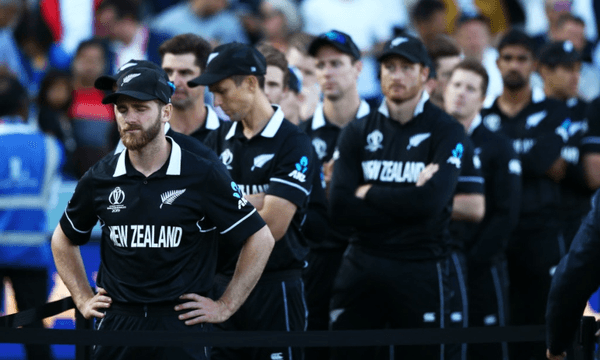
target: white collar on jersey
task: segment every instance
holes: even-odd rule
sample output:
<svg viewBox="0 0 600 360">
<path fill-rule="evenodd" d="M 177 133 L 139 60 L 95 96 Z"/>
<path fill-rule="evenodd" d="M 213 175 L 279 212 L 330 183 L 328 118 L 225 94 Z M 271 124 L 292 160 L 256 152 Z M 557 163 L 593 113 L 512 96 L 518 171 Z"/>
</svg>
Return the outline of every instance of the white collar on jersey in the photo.
<svg viewBox="0 0 600 360">
<path fill-rule="evenodd" d="M 273 138 L 279 129 L 284 119 L 284 114 L 279 105 L 271 105 L 275 111 L 271 118 L 261 133 L 261 136 L 268 138 Z M 234 122 L 226 136 L 224 140 L 228 140 L 235 135 L 238 122 Z"/>
<path fill-rule="evenodd" d="M 538 103 L 544 101 L 546 98 L 545 92 L 544 92 L 543 88 L 539 87 L 535 86 L 537 87 L 532 87 L 532 102 L 534 103 Z"/>
<path fill-rule="evenodd" d="M 429 100 L 429 95 L 427 91 L 423 89 L 421 97 L 415 108 L 413 115 L 414 118 L 423 112 L 425 103 Z M 388 110 L 386 98 L 384 98 L 378 110 L 380 113 L 389 118 L 389 110 Z"/>
<path fill-rule="evenodd" d="M 220 124 L 219 119 L 216 113 L 212 107 L 208 105 L 206 105 L 207 112 L 206 123 L 205 127 L 209 130 L 214 130 L 218 128 L 219 128 Z"/>
<path fill-rule="evenodd" d="M 477 127 L 481 124 L 482 120 L 481 114 L 479 113 L 477 113 L 477 114 L 474 119 L 473 119 L 469 128 L 466 133 L 470 136 Z"/>
<path fill-rule="evenodd" d="M 313 117 L 312 124 L 311 126 L 312 130 L 316 130 L 326 125 L 326 120 L 324 114 L 323 107 L 323 103 L 319 102 L 315 110 Z M 370 108 L 368 104 L 365 100 L 361 99 L 359 107 L 355 118 L 360 118 L 367 115 L 370 111 Z"/>
<path fill-rule="evenodd" d="M 171 152 L 169 160 L 169 164 L 167 170 L 166 175 L 181 175 L 181 160 L 182 154 L 180 146 L 170 137 L 168 135 L 166 139 L 170 139 L 171 145 Z M 125 157 L 126 157 L 127 149 L 124 149 L 120 154 L 113 176 L 113 177 L 117 177 L 122 176 L 126 174 Z"/>
</svg>

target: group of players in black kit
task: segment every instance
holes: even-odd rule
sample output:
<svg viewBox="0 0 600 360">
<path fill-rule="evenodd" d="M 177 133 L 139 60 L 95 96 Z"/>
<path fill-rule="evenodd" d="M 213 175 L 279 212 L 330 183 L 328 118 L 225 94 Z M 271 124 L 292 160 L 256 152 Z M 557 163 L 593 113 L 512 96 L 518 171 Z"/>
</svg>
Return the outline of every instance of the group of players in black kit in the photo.
<svg viewBox="0 0 600 360">
<path fill-rule="evenodd" d="M 130 61 L 116 73 L 99 78 L 95 86 L 108 92 L 103 102 L 114 104 L 122 142 L 117 150 L 90 169 L 80 181 L 51 241 L 56 265 L 79 310 L 88 318 L 95 317 L 98 331 L 122 330 L 217 331 L 256 330 L 288 331 L 495 326 L 544 323 L 546 299 L 553 273 L 589 206 L 595 176 L 590 171 L 600 151 L 600 125 L 588 120 L 587 106 L 569 93 L 553 91 L 550 77 L 560 70 L 577 72 L 578 55 L 568 43 L 554 43 L 541 53 L 541 75 L 547 80 L 545 89 L 531 89 L 528 80 L 534 68 L 535 50 L 529 37 L 515 30 L 500 41 L 498 65 L 504 80 L 504 91 L 490 109 L 482 109 L 489 77 L 480 63 L 467 59 L 454 66 L 444 93 L 444 110 L 432 104 L 425 88 L 436 69 L 421 41 L 407 34 L 390 39 L 378 56 L 383 102 L 374 108 L 359 98 L 356 82 L 361 69 L 361 52 L 347 34 L 333 30 L 314 39 L 306 51 L 314 58 L 323 98 L 312 117 L 298 126 L 287 121 L 281 108 L 265 94 L 265 76 L 271 67 L 270 58 L 249 45 L 233 43 L 212 48 L 199 37 L 189 34 L 177 36 L 161 46 L 162 68 L 146 61 Z M 411 346 L 380 348 L 204 348 L 192 345 L 187 349 L 95 346 L 92 356 L 97 359 L 435 359 L 509 359 L 508 344 Z M 91 229 L 98 220 L 102 228 L 101 261 L 95 295 L 88 285 L 78 247 L 89 240 Z M 510 359 L 545 358 L 542 344 L 521 344 L 511 348 Z M 203 103 L 205 85 L 213 93 L 215 103 L 232 121 L 219 120 L 211 107 Z M 186 113 L 188 109 L 203 109 L 195 124 Z"/>
</svg>

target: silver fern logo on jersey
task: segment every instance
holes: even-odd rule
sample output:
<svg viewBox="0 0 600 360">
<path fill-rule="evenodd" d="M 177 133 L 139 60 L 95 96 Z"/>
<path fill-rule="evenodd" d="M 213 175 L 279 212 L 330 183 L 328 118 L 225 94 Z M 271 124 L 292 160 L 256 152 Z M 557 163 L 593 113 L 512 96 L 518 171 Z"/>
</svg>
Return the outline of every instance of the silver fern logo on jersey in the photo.
<svg viewBox="0 0 600 360">
<path fill-rule="evenodd" d="M 220 155 L 219 157 L 228 170 L 232 170 L 231 163 L 233 159 L 233 154 L 230 149 L 225 149 Z"/>
<path fill-rule="evenodd" d="M 378 149 L 382 149 L 383 134 L 378 130 L 375 130 L 368 135 L 367 136 L 367 145 L 365 148 L 370 151 L 373 152 L 377 151 Z"/>
<path fill-rule="evenodd" d="M 185 193 L 186 189 L 181 189 L 179 190 L 174 190 L 168 191 L 162 194 L 161 193 L 161 198 L 162 202 L 159 208 L 162 209 L 163 205 L 167 204 L 168 205 L 172 205 L 173 202 L 184 193 Z"/>
<path fill-rule="evenodd" d="M 253 163 L 255 164 L 251 167 L 251 171 L 253 171 L 257 168 L 261 168 L 274 157 L 275 154 L 264 154 L 256 157 L 255 156 Z"/>
<path fill-rule="evenodd" d="M 120 212 L 120 210 L 122 210 L 126 208 L 126 206 L 122 205 L 125 199 L 125 192 L 119 187 L 115 187 L 115 189 L 110 193 L 108 198 L 109 202 L 111 205 L 106 208 L 114 213 Z"/>
</svg>

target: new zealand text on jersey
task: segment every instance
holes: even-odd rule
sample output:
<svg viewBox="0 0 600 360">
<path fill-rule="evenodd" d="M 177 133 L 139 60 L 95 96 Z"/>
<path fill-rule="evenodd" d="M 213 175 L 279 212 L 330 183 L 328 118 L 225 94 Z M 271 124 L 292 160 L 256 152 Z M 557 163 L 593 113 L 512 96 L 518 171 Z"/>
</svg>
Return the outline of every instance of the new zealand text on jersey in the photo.
<svg viewBox="0 0 600 360">
<path fill-rule="evenodd" d="M 109 226 L 110 238 L 113 242 L 114 246 L 119 247 L 123 247 L 164 248 L 174 248 L 180 245 L 183 231 L 181 227 L 173 226 L 161 226 L 157 232 L 154 225 L 117 225 L 115 226 Z"/>
<path fill-rule="evenodd" d="M 370 161 L 363 161 L 362 164 L 363 172 L 365 180 L 378 180 L 382 182 L 395 182 L 400 183 L 409 182 L 416 183 L 418 179 L 420 172 L 425 168 L 425 164 L 422 162 L 406 162 L 406 163 L 394 161 L 368 160 Z"/>
</svg>

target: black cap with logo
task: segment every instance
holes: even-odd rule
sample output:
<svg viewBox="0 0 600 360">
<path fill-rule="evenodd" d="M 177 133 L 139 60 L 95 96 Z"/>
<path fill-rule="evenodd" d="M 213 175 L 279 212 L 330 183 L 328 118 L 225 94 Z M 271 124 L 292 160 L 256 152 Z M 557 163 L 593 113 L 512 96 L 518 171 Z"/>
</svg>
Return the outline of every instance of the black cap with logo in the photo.
<svg viewBox="0 0 600 360">
<path fill-rule="evenodd" d="M 208 57 L 206 67 L 204 71 L 200 76 L 193 79 L 188 82 L 188 86 L 193 87 L 203 85 L 211 85 L 234 75 L 266 75 L 266 59 L 258 50 L 251 46 L 243 43 L 233 42 L 216 47 Z"/>
<path fill-rule="evenodd" d="M 163 69 L 158 70 L 141 66 L 135 66 L 123 71 L 116 81 L 117 87 L 115 92 L 106 96 L 102 101 L 103 104 L 114 103 L 120 95 L 125 95 L 141 101 L 148 101 L 156 99 L 160 100 L 165 103 L 170 103 L 173 90 L 173 85 L 165 78 Z"/>
<path fill-rule="evenodd" d="M 287 67 L 290 75 L 288 81 L 288 88 L 297 94 L 299 94 L 302 90 L 302 83 L 303 79 L 302 75 L 300 71 L 297 67 L 291 65 Z"/>
<path fill-rule="evenodd" d="M 392 56 L 399 56 L 405 58 L 413 63 L 419 63 L 427 67 L 431 67 L 431 62 L 427 50 L 422 42 L 418 39 L 409 35 L 402 35 L 394 38 L 385 43 L 383 51 L 378 55 L 378 59 L 380 62 L 387 57 Z"/>
<path fill-rule="evenodd" d="M 349 35 L 340 31 L 332 30 L 318 36 L 317 38 L 313 40 L 309 46 L 308 51 L 309 54 L 314 57 L 317 53 L 321 46 L 327 45 L 332 46 L 338 50 L 353 57 L 353 58 L 357 60 L 361 58 L 360 50 Z"/>
<path fill-rule="evenodd" d="M 581 61 L 581 57 L 579 52 L 575 50 L 573 44 L 569 41 L 561 41 L 559 42 L 553 42 L 547 45 L 542 49 L 540 53 L 539 58 L 540 63 L 548 65 L 552 67 L 561 64 L 566 64 L 564 65 L 575 63 Z"/>
<path fill-rule="evenodd" d="M 133 67 L 142 68 L 146 68 L 153 69 L 158 71 L 162 71 L 161 67 L 153 62 L 144 60 L 136 60 L 134 59 L 129 61 L 120 67 L 114 75 L 103 75 L 96 79 L 94 83 L 94 87 L 100 90 L 109 91 L 113 91 L 113 88 L 117 81 L 117 79 Z M 167 81 L 169 81 L 168 76 L 165 72 L 164 76 Z"/>
</svg>

